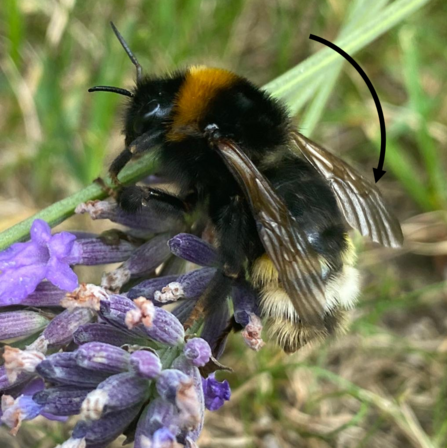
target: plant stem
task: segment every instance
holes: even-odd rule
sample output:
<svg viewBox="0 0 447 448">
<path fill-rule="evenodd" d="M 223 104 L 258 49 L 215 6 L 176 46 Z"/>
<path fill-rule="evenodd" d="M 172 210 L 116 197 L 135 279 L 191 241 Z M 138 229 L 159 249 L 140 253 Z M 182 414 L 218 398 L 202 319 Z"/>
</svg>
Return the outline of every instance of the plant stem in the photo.
<svg viewBox="0 0 447 448">
<path fill-rule="evenodd" d="M 64 199 L 53 204 L 27 219 L 0 233 L 0 251 L 5 249 L 15 242 L 26 240 L 29 236 L 29 232 L 32 224 L 35 219 L 41 219 L 45 221 L 52 227 L 58 224 L 73 215 L 76 206 L 87 201 L 105 198 L 108 194 L 98 183 L 94 182 L 92 184 L 78 192 Z M 129 166 L 124 168 L 120 177 L 120 182 L 125 185 L 134 183 L 139 180 L 149 175 L 154 169 L 154 158 L 152 154 L 148 154 Z M 116 190 L 117 186 L 112 183 L 109 177 L 103 180 L 110 189 Z"/>
</svg>

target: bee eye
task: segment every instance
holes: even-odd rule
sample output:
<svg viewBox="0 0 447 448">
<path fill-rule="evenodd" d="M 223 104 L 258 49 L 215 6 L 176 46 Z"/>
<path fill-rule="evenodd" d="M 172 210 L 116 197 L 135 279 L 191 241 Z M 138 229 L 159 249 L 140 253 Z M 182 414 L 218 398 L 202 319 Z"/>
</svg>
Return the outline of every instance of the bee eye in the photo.
<svg viewBox="0 0 447 448">
<path fill-rule="evenodd" d="M 149 118 L 155 115 L 157 115 L 157 113 L 160 109 L 160 104 L 155 100 L 151 100 L 142 110 L 142 118 L 145 119 Z"/>
<path fill-rule="evenodd" d="M 141 108 L 139 112 L 134 121 L 134 130 L 137 134 L 141 134 L 144 130 L 145 126 L 146 126 L 155 118 L 160 115 L 161 109 L 160 104 L 155 100 L 151 100 Z"/>
</svg>

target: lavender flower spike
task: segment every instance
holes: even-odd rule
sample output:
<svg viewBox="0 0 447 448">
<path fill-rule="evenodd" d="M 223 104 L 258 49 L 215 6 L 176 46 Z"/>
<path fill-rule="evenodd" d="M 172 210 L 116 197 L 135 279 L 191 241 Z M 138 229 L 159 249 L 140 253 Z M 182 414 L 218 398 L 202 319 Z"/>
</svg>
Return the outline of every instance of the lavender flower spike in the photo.
<svg viewBox="0 0 447 448">
<path fill-rule="evenodd" d="M 40 314 L 35 312 L 22 310 L 18 310 L 16 311 L 0 313 L 0 341 L 18 338 L 25 338 L 34 334 L 40 331 L 48 325 L 49 320 Z"/>
<path fill-rule="evenodd" d="M 185 233 L 181 233 L 169 240 L 169 248 L 173 254 L 183 259 L 202 266 L 215 267 L 218 263 L 218 255 L 216 249 L 208 243 L 201 239 L 193 235 Z"/>
<path fill-rule="evenodd" d="M 75 289 L 78 283 L 76 275 L 68 264 L 74 264 L 78 261 L 71 253 L 76 237 L 68 232 L 62 232 L 51 236 L 50 226 L 44 221 L 37 218 L 33 223 L 30 232 L 31 240 L 25 243 L 16 243 L 6 250 L 0 253 L 0 305 L 7 305 L 18 304 L 34 291 L 39 283 L 46 278 L 61 289 L 69 291 Z"/>
</svg>

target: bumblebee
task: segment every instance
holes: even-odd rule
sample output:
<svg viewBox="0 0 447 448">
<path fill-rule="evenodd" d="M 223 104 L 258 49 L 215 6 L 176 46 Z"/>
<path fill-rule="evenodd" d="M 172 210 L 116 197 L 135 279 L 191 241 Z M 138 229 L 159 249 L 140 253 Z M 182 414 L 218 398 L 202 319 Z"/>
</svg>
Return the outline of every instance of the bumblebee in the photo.
<svg viewBox="0 0 447 448">
<path fill-rule="evenodd" d="M 136 86 L 131 91 L 109 86 L 92 87 L 89 91 L 110 91 L 130 97 L 125 116 L 125 148 L 113 162 L 108 170 L 115 181 L 121 169 L 132 159 L 148 151 L 154 151 L 165 176 L 177 185 L 179 194 L 174 195 L 162 190 L 143 186 L 122 187 L 117 198 L 120 206 L 133 213 L 149 201 L 158 201 L 161 210 L 202 210 L 213 230 L 222 265 L 193 313 L 205 313 L 226 299 L 234 282 L 248 280 L 260 295 L 260 309 L 269 331 L 285 352 L 292 353 L 310 341 L 341 332 L 344 326 L 346 310 L 353 306 L 359 291 L 359 272 L 354 268 L 355 256 L 353 245 L 348 235 L 348 227 L 353 227 L 371 240 L 388 247 L 401 247 L 403 237 L 399 223 L 385 204 L 377 188 L 343 161 L 296 131 L 284 106 L 246 79 L 226 70 L 202 66 L 194 66 L 161 78 L 144 77 L 140 65 L 113 24 L 114 32 L 136 68 Z"/>
</svg>

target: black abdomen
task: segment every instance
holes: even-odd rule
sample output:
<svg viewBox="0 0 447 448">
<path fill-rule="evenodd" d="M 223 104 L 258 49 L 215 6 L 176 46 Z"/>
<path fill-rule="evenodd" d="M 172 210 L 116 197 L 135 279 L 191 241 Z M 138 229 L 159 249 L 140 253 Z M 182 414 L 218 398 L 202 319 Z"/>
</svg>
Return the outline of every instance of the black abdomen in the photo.
<svg viewBox="0 0 447 448">
<path fill-rule="evenodd" d="M 341 255 L 347 247 L 345 223 L 332 190 L 325 180 L 305 161 L 291 154 L 271 167 L 263 171 L 264 176 L 270 181 L 277 194 L 281 197 L 300 228 L 304 230 L 313 248 L 320 254 L 330 261 L 335 269 L 342 267 Z"/>
</svg>

